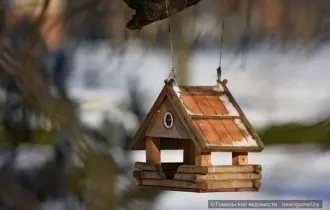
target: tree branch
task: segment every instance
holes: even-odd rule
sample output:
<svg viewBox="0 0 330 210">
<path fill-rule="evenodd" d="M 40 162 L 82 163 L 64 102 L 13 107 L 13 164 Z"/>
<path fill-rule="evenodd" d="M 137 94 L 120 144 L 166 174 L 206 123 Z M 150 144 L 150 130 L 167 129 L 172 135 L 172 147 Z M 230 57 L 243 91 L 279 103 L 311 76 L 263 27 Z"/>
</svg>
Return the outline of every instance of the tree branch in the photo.
<svg viewBox="0 0 330 210">
<path fill-rule="evenodd" d="M 6 25 L 6 5 L 4 0 L 0 0 L 0 37 L 2 37 L 5 31 Z"/>
<path fill-rule="evenodd" d="M 198 2 L 202 0 L 123 0 L 128 6 L 136 11 L 135 16 L 134 14 L 132 18 L 126 25 L 126 27 L 132 30 L 141 30 L 145 26 L 157 21 L 167 18 L 167 13 L 166 6 L 165 2 L 167 1 L 168 9 L 169 16 L 170 16 L 198 3 Z"/>
<path fill-rule="evenodd" d="M 44 0 L 43 6 L 40 14 L 37 20 L 36 19 L 36 24 L 37 28 L 42 24 L 46 16 L 46 13 L 50 4 L 51 0 Z"/>
<path fill-rule="evenodd" d="M 26 48 L 28 48 L 29 49 L 32 45 L 32 47 L 37 45 L 36 44 L 40 41 L 40 36 L 39 31 L 41 26 L 44 22 L 46 18 L 46 14 L 51 1 L 52 0 L 44 0 L 41 12 L 37 19 L 36 20 L 31 31 L 29 36 L 27 40 L 28 40 Z"/>
</svg>

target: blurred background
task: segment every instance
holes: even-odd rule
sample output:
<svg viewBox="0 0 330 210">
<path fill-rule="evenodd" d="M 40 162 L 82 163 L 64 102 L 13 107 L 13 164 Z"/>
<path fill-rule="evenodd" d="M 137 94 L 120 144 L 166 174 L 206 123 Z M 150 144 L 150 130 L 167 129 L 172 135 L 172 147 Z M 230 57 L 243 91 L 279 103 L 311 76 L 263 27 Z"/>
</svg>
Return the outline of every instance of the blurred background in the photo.
<svg viewBox="0 0 330 210">
<path fill-rule="evenodd" d="M 309 1 L 305 0 L 203 0 L 168 19 L 158 21 L 146 26 L 141 30 L 128 30 L 126 24 L 134 13 L 122 0 L 70 0 L 51 0 L 44 21 L 39 30 L 42 42 L 38 43 L 39 55 L 46 69 L 54 79 L 55 85 L 80 105 L 79 118 L 98 145 L 107 151 L 103 153 L 90 151 L 83 165 L 76 164 L 63 172 L 64 166 L 46 169 L 51 163 L 68 154 L 58 142 L 59 134 L 42 116 L 35 117 L 28 137 L 23 135 L 24 143 L 19 143 L 13 173 L 19 182 L 30 190 L 43 209 L 139 209 L 165 210 L 170 209 L 207 209 L 207 200 L 216 199 L 315 199 L 324 201 L 324 209 L 330 208 L 330 163 L 330 70 L 330 1 L 324 0 Z M 228 80 L 228 87 L 265 144 L 264 152 L 249 154 L 250 164 L 261 164 L 263 168 L 263 183 L 259 193 L 221 193 L 199 194 L 179 192 L 142 190 L 136 187 L 132 176 L 133 162 L 145 160 L 145 151 L 129 152 L 127 147 L 161 90 L 173 64 L 169 39 L 168 22 L 171 27 L 174 60 L 179 84 L 186 85 L 215 85 L 220 52 L 222 48 L 222 78 Z M 17 45 L 26 38 L 27 31 L 40 13 L 43 0 L 13 0 L 6 1 L 8 40 Z M 183 160 L 183 151 L 169 151 L 162 152 L 162 159 L 166 162 L 178 162 Z M 231 154 L 217 153 L 212 156 L 212 164 L 230 164 Z M 6 125 L 1 127 L 1 142 L 10 140 Z M 1 153 L 4 168 L 9 151 L 4 147 Z M 9 202 L 0 194 L 3 209 L 10 209 Z M 1 98 L 2 104 L 6 104 L 9 96 Z M 56 176 L 51 186 L 50 175 Z M 19 197 L 12 193 L 12 200 Z M 220 41 L 223 35 L 223 47 Z M 63 185 L 65 189 L 56 189 Z M 67 174 L 64 179 L 61 174 Z"/>
</svg>

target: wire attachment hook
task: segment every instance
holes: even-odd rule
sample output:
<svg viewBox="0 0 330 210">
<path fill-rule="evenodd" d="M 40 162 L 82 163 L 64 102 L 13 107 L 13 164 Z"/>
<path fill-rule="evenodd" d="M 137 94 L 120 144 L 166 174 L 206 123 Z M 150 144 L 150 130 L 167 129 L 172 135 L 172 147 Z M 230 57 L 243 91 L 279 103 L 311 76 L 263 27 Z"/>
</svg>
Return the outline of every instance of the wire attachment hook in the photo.
<svg viewBox="0 0 330 210">
<path fill-rule="evenodd" d="M 173 81 L 175 85 L 176 83 L 177 85 L 176 71 L 177 70 L 173 67 L 171 72 L 165 81 L 165 83 L 169 83 Z"/>
<path fill-rule="evenodd" d="M 221 77 L 222 69 L 220 65 L 217 69 L 217 80 L 216 81 L 218 85 L 221 84 Z"/>
<path fill-rule="evenodd" d="M 222 66 L 221 68 L 222 64 L 222 58 L 223 42 L 224 37 L 225 23 L 225 14 L 223 18 L 222 16 L 222 26 L 221 33 L 220 48 L 219 63 L 219 67 L 217 69 L 217 81 L 216 81 L 219 86 L 221 83 L 221 82 Z M 227 0 L 225 0 L 225 9 L 227 5 Z"/>
</svg>

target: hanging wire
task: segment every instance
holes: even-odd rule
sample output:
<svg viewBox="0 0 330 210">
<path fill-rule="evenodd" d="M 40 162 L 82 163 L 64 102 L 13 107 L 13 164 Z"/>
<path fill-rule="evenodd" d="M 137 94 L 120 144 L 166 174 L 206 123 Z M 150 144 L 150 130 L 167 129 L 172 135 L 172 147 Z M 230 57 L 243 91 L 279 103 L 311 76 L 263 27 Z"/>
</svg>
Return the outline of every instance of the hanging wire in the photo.
<svg viewBox="0 0 330 210">
<path fill-rule="evenodd" d="M 172 70 L 170 75 L 168 79 L 166 80 L 168 81 L 172 79 L 176 82 L 176 73 L 175 62 L 176 64 L 175 58 L 173 46 L 172 35 L 171 30 L 171 26 L 169 10 L 167 2 L 167 0 L 164 0 L 165 2 L 167 16 L 168 22 L 168 27 L 169 39 L 171 52 L 172 62 Z M 186 9 L 187 4 L 187 0 L 185 0 L 185 4 L 183 10 Z M 169 1 L 170 3 L 170 0 Z"/>
<path fill-rule="evenodd" d="M 169 79 L 173 79 L 176 80 L 176 74 L 175 61 L 173 45 L 172 39 L 171 28 L 170 20 L 169 9 L 167 4 L 167 0 L 164 0 L 165 2 L 166 9 L 168 21 L 168 28 L 169 38 L 170 46 L 172 61 L 172 71 Z"/>
<path fill-rule="evenodd" d="M 242 53 L 243 59 L 242 57 L 241 69 L 244 69 L 246 65 L 247 61 L 248 54 L 250 45 L 250 39 L 249 32 L 250 26 L 251 14 L 253 1 L 251 0 L 248 3 L 246 14 L 246 18 L 245 29 L 242 41 L 241 42 Z"/>
<path fill-rule="evenodd" d="M 217 84 L 220 84 L 221 82 L 222 66 L 222 57 L 223 41 L 224 37 L 225 21 L 225 15 L 223 15 L 222 20 L 221 38 L 220 42 L 220 46 L 219 63 L 219 67 L 217 69 Z M 225 14 L 227 4 L 227 0 L 225 0 L 224 8 L 225 8 L 224 12 Z"/>
</svg>

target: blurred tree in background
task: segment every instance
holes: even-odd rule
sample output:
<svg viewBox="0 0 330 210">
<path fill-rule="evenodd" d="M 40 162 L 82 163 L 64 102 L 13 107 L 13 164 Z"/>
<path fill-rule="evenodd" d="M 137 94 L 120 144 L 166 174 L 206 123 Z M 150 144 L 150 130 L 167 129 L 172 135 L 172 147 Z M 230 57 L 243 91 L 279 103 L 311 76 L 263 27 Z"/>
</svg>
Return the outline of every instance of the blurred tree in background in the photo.
<svg viewBox="0 0 330 210">
<path fill-rule="evenodd" d="M 30 41 L 42 40 L 42 35 L 33 35 L 35 28 L 39 26 L 33 24 L 25 31 L 15 31 L 9 34 L 9 38 L 16 42 L 16 48 L 9 45 L 8 49 L 17 51 L 18 57 L 12 57 L 16 63 L 24 62 L 25 57 L 31 56 L 29 60 L 32 64 L 24 67 L 29 68 L 32 75 L 27 76 L 23 73 L 19 73 L 19 78 L 15 78 L 15 74 L 11 76 L 16 92 L 16 98 L 8 98 L 4 100 L 11 102 L 18 97 L 23 100 L 17 102 L 17 112 L 21 112 L 24 107 L 23 102 L 26 98 L 28 103 L 32 103 L 33 108 L 28 113 L 37 115 L 33 117 L 27 114 L 27 120 L 19 118 L 14 122 L 15 130 L 4 130 L 9 135 L 4 135 L 9 144 L 17 141 L 17 134 L 23 134 L 21 141 L 14 144 L 14 152 L 23 143 L 37 143 L 44 142 L 49 145 L 56 140 L 54 151 L 54 160 L 49 161 L 39 168 L 34 170 L 33 174 L 24 170 L 16 169 L 13 159 L 8 159 L 6 164 L 1 168 L 0 180 L 3 186 L 5 182 L 9 187 L 2 187 L 0 195 L 0 202 L 5 206 L 17 209 L 37 209 L 38 203 L 53 199 L 62 198 L 72 193 L 89 209 L 117 209 L 121 207 L 128 209 L 150 208 L 150 205 L 139 204 L 141 200 L 148 202 L 155 198 L 159 193 L 146 190 L 142 191 L 136 186 L 130 174 L 126 174 L 131 171 L 132 165 L 125 163 L 130 160 L 125 151 L 128 140 L 134 134 L 122 129 L 114 129 L 122 126 L 121 124 L 113 124 L 110 118 L 105 125 L 105 130 L 113 129 L 124 136 L 117 136 L 109 132 L 104 134 L 100 131 L 83 126 L 75 116 L 79 111 L 72 111 L 76 105 L 61 92 L 67 91 L 65 84 L 69 76 L 62 73 L 67 67 L 64 60 L 63 54 L 59 53 L 52 57 L 54 65 L 44 65 L 43 59 L 37 59 L 38 54 L 29 54 L 34 52 Z M 80 40 L 93 41 L 105 38 L 102 24 L 98 26 L 98 21 L 91 21 L 90 28 L 87 27 L 86 31 L 79 31 L 78 35 L 82 34 L 81 38 L 73 34 L 74 38 Z M 36 15 L 35 24 L 53 18 L 55 14 L 44 15 L 47 11 L 49 2 L 45 1 L 40 14 Z M 144 115 L 139 107 L 140 103 L 136 101 L 136 93 L 132 93 L 132 114 L 141 119 Z M 33 119 L 45 118 L 51 122 L 51 131 L 43 130 Z M 26 83 L 24 79 L 34 80 L 33 76 L 38 77 L 39 72 L 47 76 L 36 83 Z M 18 23 L 27 24 L 19 20 L 26 21 L 26 16 L 22 16 L 19 7 L 16 12 L 9 15 L 18 15 Z M 118 161 L 114 155 L 110 150 L 117 147 L 123 154 Z M 26 129 L 19 125 L 29 125 L 33 123 L 29 130 L 33 137 L 30 137 L 22 132 Z M 46 40 L 47 44 L 54 46 L 55 41 L 58 45 L 60 40 Z M 9 61 L 3 61 L 2 66 L 2 72 L 12 71 L 3 63 Z M 47 59 L 51 55 L 45 50 L 40 56 Z M 20 199 L 24 197 L 31 199 L 23 199 L 19 202 L 9 201 L 15 198 Z M 49 88 L 55 88 L 55 93 L 48 92 Z M 8 56 L 7 51 L 2 51 L 2 56 Z M 12 92 L 6 91 L 7 96 L 12 96 Z M 94 12 L 91 17 L 99 17 Z M 12 194 L 8 193 L 13 186 Z M 20 71 L 21 66 L 14 70 Z M 53 194 L 54 191 L 62 193 Z M 93 26 L 99 27 L 100 31 Z M 33 12 L 31 17 L 35 18 Z M 20 56 L 24 56 L 21 61 Z M 133 91 L 137 87 L 132 87 Z M 51 135 L 41 135 L 46 134 L 51 133 Z M 14 135 L 12 139 L 8 137 Z"/>
</svg>

